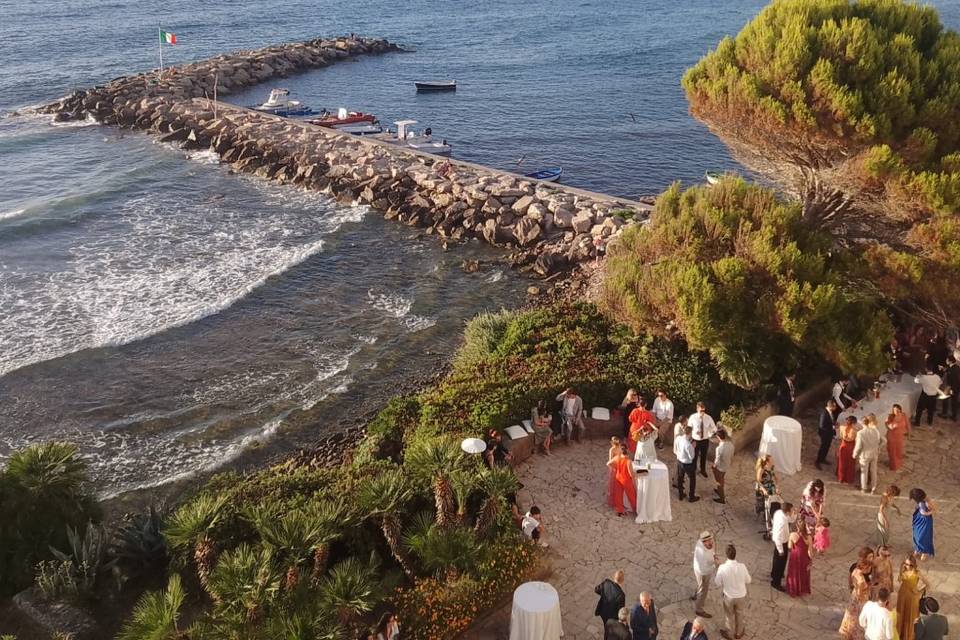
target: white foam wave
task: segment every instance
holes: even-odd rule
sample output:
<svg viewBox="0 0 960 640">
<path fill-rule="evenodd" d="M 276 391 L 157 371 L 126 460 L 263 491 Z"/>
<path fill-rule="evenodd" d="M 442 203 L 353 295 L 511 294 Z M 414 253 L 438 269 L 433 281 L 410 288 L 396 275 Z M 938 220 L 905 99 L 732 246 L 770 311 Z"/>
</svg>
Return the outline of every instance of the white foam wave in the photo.
<svg viewBox="0 0 960 640">
<path fill-rule="evenodd" d="M 415 332 L 430 328 L 436 324 L 436 319 L 410 313 L 413 307 L 413 299 L 394 292 L 378 293 L 372 288 L 368 292 L 368 298 L 372 307 L 388 314 L 399 320 L 409 330 Z"/>
<path fill-rule="evenodd" d="M 359 221 L 366 213 L 366 207 L 342 208 L 315 194 L 275 188 L 264 190 L 269 195 L 266 210 L 253 215 L 236 210 L 228 199 L 211 202 L 172 194 L 128 200 L 116 215 L 95 218 L 82 238 L 48 271 L 38 272 L 20 266 L 0 272 L 0 376 L 26 365 L 89 348 L 128 343 L 218 313 L 236 303 L 269 280 L 323 250 L 324 237 L 349 221 Z"/>
<path fill-rule="evenodd" d="M 95 126 L 100 126 L 100 124 L 89 112 L 83 120 L 56 121 L 53 116 L 49 116 L 49 121 L 54 127 L 63 128 L 73 128 Z"/>
<path fill-rule="evenodd" d="M 500 282 L 503 278 L 505 274 L 503 270 L 494 270 L 485 278 L 485 282 L 494 283 Z"/>
<path fill-rule="evenodd" d="M 26 208 L 17 209 L 8 211 L 0 211 L 0 221 L 12 219 L 20 216 L 27 212 Z"/>
<path fill-rule="evenodd" d="M 415 332 L 427 329 L 436 325 L 436 319 L 423 316 L 414 315 L 403 318 L 403 325 L 413 332 Z"/>
<path fill-rule="evenodd" d="M 203 149 L 186 153 L 187 158 L 193 161 L 202 163 L 203 164 L 219 164 L 220 160 L 220 155 L 215 151 L 211 149 Z"/>
</svg>

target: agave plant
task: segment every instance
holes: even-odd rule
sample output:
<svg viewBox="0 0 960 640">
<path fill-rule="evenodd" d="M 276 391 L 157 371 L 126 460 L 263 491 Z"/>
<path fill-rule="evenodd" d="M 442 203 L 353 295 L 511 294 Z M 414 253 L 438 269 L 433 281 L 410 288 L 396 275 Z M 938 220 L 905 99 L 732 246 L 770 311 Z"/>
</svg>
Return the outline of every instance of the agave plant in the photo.
<svg viewBox="0 0 960 640">
<path fill-rule="evenodd" d="M 204 494 L 179 507 L 171 517 L 163 533 L 171 550 L 183 552 L 191 548 L 193 549 L 193 560 L 199 582 L 203 588 L 207 589 L 208 579 L 216 558 L 216 546 L 211 534 L 224 516 L 224 510 L 227 500 L 226 496 L 213 496 Z"/>
<path fill-rule="evenodd" d="M 160 512 L 151 505 L 147 513 L 138 513 L 127 517 L 117 530 L 110 549 L 110 554 L 117 559 L 117 564 L 129 575 L 137 576 L 152 572 L 165 565 L 167 558 L 166 541 L 162 533 L 163 518 Z"/>
<path fill-rule="evenodd" d="M 217 604 L 216 609 L 218 615 L 232 613 L 248 622 L 255 622 L 261 618 L 264 613 L 264 609 L 275 601 L 281 589 L 282 575 L 270 550 L 241 543 L 237 548 L 224 552 L 209 576 L 207 588 Z"/>
<path fill-rule="evenodd" d="M 107 537 L 102 527 L 89 523 L 82 536 L 72 527 L 67 527 L 68 552 L 64 552 L 52 547 L 49 549 L 57 560 L 71 563 L 77 591 L 82 595 L 93 593 L 99 573 L 110 569 L 116 560 L 107 561 Z"/>
<path fill-rule="evenodd" d="M 492 530 L 506 505 L 506 497 L 516 493 L 519 488 L 519 482 L 512 470 L 505 467 L 495 467 L 485 471 L 480 478 L 480 486 L 486 496 L 479 513 L 475 528 L 477 532 L 485 534 Z"/>
<path fill-rule="evenodd" d="M 360 495 L 360 504 L 368 516 L 379 520 L 382 532 L 392 555 L 409 579 L 415 579 L 415 574 L 406 551 L 401 542 L 401 528 L 399 514 L 412 497 L 412 490 L 408 481 L 402 470 L 398 468 L 385 472 L 369 481 L 362 489 Z"/>
<path fill-rule="evenodd" d="M 417 443 L 408 450 L 405 457 L 405 465 L 413 474 L 430 480 L 433 489 L 438 525 L 442 527 L 449 527 L 456 523 L 454 493 L 450 478 L 452 473 L 464 466 L 464 459 L 459 447 L 452 439 L 445 438 L 426 442 Z"/>
<path fill-rule="evenodd" d="M 158 592 L 150 592 L 143 595 L 135 607 L 131 617 L 117 636 L 117 640 L 175 640 L 181 637 L 181 632 L 178 627 L 179 613 L 186 596 L 179 575 L 175 574 L 170 577 L 166 590 Z"/>
<path fill-rule="evenodd" d="M 360 616 L 371 611 L 378 601 L 378 580 L 373 567 L 355 557 L 350 557 L 333 567 L 320 586 L 320 591 L 323 602 L 336 612 L 337 619 L 343 626 L 348 627 Z"/>
</svg>

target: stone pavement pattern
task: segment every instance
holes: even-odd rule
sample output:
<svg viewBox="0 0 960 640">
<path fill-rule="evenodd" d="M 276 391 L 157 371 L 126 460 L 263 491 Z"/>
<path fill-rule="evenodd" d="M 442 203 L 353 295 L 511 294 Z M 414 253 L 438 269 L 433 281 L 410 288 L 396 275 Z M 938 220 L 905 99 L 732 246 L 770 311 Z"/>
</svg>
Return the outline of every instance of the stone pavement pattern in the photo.
<svg viewBox="0 0 960 640">
<path fill-rule="evenodd" d="M 798 505 L 804 484 L 815 477 L 826 483 L 826 514 L 831 520 L 832 548 L 812 561 L 812 595 L 797 600 L 770 587 L 771 545 L 760 536 L 763 525 L 754 510 L 753 472 L 756 444 L 739 450 L 727 479 L 727 506 L 712 502 L 714 481 L 698 476 L 697 490 L 702 499 L 698 503 L 678 502 L 675 488 L 672 495 L 673 521 L 638 526 L 630 515 L 619 519 L 606 504 L 608 442 L 601 440 L 553 447 L 554 456 L 536 455 L 516 470 L 525 486 L 519 497 L 523 509 L 535 503 L 544 511 L 552 574 L 547 580 L 559 591 L 565 640 L 602 638 L 601 620 L 593 615 L 597 599 L 593 588 L 617 569 L 625 570 L 627 605 L 631 608 L 641 591 L 650 591 L 660 611 L 660 639 L 678 639 L 684 622 L 693 617 L 692 549 L 702 529 L 713 531 L 721 557 L 728 542 L 737 544 L 738 560 L 745 563 L 753 578 L 748 595 L 745 638 L 796 640 L 835 638 L 848 597 L 848 571 L 861 545 L 875 545 L 875 520 L 879 496 L 861 494 L 854 486 L 838 484 L 832 464 L 818 472 L 814 465 L 818 441 L 814 415 L 801 416 L 804 427 L 803 468 L 797 475 L 779 478 L 784 499 Z M 904 495 L 897 502 L 903 516 L 891 511 L 894 572 L 912 547 L 911 520 L 914 504 L 905 497 L 912 487 L 922 487 L 939 508 L 934 521 L 936 557 L 920 565 L 931 584 L 928 594 L 937 597 L 955 635 L 960 634 L 960 516 L 956 496 L 960 481 L 960 425 L 938 419 L 933 426 L 914 428 L 907 441 L 904 465 L 896 473 L 889 470 L 885 451 L 881 454 L 879 487 L 896 482 Z M 509 638 L 510 602 L 462 637 L 481 640 Z M 712 586 L 707 603 L 707 633 L 712 640 L 719 639 L 723 617 L 719 591 Z M 674 456 L 665 448 L 659 456 L 673 470 Z M 828 458 L 833 463 L 836 443 Z"/>
</svg>

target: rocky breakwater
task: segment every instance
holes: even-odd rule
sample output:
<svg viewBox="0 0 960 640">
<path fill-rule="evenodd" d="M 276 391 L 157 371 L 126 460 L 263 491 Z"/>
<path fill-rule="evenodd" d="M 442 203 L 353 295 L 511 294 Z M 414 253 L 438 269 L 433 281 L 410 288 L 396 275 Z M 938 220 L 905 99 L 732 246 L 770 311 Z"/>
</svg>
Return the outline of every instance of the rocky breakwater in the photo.
<svg viewBox="0 0 960 640">
<path fill-rule="evenodd" d="M 364 54 L 377 54 L 402 50 L 398 46 L 383 39 L 352 37 L 318 39 L 226 54 L 205 60 L 165 69 L 162 76 L 155 70 L 114 79 L 101 86 L 76 91 L 55 102 L 40 108 L 40 112 L 53 114 L 58 121 L 79 120 L 91 117 L 102 123 L 142 127 L 149 124 L 140 117 L 144 114 L 138 105 L 144 98 L 158 98 L 170 101 L 227 95 L 233 91 L 279 77 L 326 66 L 337 61 Z"/>
<path fill-rule="evenodd" d="M 647 220 L 649 205 L 530 179 L 469 163 L 453 161 L 289 119 L 281 118 L 211 100 L 213 87 L 236 88 L 359 53 L 380 53 L 397 48 L 384 40 L 342 39 L 313 41 L 224 56 L 178 68 L 161 81 L 148 74 L 116 79 L 101 87 L 74 93 L 45 109 L 62 119 L 93 117 L 103 123 L 145 130 L 159 136 L 160 141 L 192 149 L 212 148 L 233 170 L 329 193 L 343 202 L 368 204 L 389 218 L 436 235 L 449 243 L 478 239 L 511 250 L 512 263 L 546 277 L 589 260 L 626 226 Z"/>
</svg>

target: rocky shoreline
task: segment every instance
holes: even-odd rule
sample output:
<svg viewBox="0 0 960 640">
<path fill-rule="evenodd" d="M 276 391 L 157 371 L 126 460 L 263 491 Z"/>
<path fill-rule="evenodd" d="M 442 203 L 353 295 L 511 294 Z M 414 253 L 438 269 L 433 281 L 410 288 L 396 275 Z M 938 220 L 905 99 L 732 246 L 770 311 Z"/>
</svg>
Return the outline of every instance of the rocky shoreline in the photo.
<svg viewBox="0 0 960 640">
<path fill-rule="evenodd" d="M 157 136 L 161 142 L 177 144 L 186 149 L 212 149 L 231 169 L 278 182 L 324 192 L 345 203 L 370 205 L 388 218 L 436 235 L 448 244 L 477 238 L 510 251 L 509 261 L 544 278 L 594 258 L 600 248 L 627 226 L 644 222 L 652 211 L 650 205 L 534 180 L 468 163 L 403 149 L 385 142 L 360 138 L 300 121 L 281 118 L 213 100 L 209 97 L 307 69 L 322 67 L 348 57 L 402 50 L 396 45 L 382 39 L 344 38 L 303 42 L 226 55 L 168 70 L 161 81 L 153 73 L 124 77 L 85 91 L 78 91 L 40 110 L 59 120 L 93 118 L 102 123 L 143 130 Z"/>
</svg>

